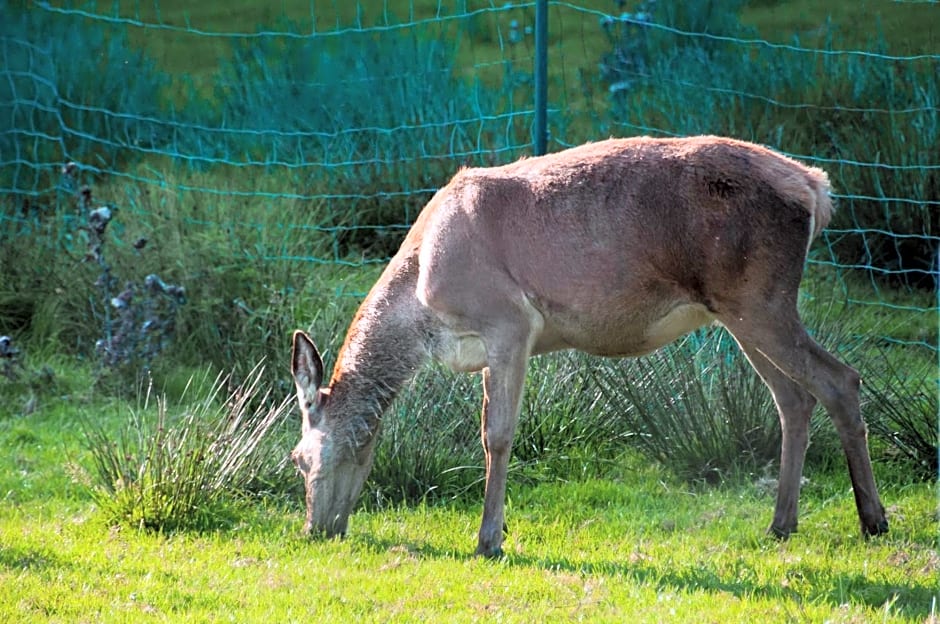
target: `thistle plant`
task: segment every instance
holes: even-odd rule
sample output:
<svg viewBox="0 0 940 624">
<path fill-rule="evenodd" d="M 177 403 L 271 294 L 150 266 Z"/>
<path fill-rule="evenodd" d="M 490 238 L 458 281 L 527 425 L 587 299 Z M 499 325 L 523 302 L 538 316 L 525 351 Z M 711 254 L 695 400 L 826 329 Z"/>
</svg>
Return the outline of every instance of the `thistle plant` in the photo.
<svg viewBox="0 0 940 624">
<path fill-rule="evenodd" d="M 137 364 L 144 371 L 149 370 L 152 360 L 169 345 L 175 332 L 176 319 L 179 309 L 187 300 L 184 286 L 167 283 L 158 274 L 148 274 L 141 284 L 133 280 L 125 281 L 122 289 L 116 294 L 119 281 L 106 254 L 108 228 L 117 213 L 117 208 L 109 204 L 96 205 L 90 186 L 77 184 L 79 165 L 69 161 L 62 169 L 63 188 L 74 192 L 80 219 L 84 222 L 79 229 L 84 232 L 88 246 L 83 261 L 97 265 L 99 274 L 94 284 L 99 296 L 102 337 L 95 342 L 95 351 L 104 366 L 110 369 Z M 132 246 L 141 254 L 148 243 L 146 238 L 140 238 Z"/>
<path fill-rule="evenodd" d="M 14 346 L 12 337 L 4 335 L 0 337 L 0 374 L 10 380 L 15 381 L 18 377 L 17 369 L 22 367 L 19 358 L 20 351 Z"/>
</svg>

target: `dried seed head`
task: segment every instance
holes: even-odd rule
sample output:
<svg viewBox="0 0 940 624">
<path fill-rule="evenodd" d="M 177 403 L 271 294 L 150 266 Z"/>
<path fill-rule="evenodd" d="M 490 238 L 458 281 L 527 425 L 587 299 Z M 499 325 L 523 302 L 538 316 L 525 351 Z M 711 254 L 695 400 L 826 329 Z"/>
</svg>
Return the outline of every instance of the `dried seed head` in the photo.
<svg viewBox="0 0 940 624">
<path fill-rule="evenodd" d="M 165 293 L 167 290 L 167 286 L 159 276 L 155 274 L 150 274 L 145 277 L 144 283 L 146 288 L 153 293 Z"/>
<path fill-rule="evenodd" d="M 13 346 L 13 342 L 11 336 L 4 335 L 0 337 L 0 358 L 4 358 L 13 359 L 20 351 Z"/>
<path fill-rule="evenodd" d="M 90 205 L 92 200 L 92 192 L 90 186 L 86 185 L 82 185 L 79 191 L 83 207 L 86 207 Z"/>
<path fill-rule="evenodd" d="M 102 206 L 90 212 L 88 219 L 89 225 L 93 231 L 99 235 L 103 234 L 112 218 L 112 210 L 107 206 Z"/>
</svg>

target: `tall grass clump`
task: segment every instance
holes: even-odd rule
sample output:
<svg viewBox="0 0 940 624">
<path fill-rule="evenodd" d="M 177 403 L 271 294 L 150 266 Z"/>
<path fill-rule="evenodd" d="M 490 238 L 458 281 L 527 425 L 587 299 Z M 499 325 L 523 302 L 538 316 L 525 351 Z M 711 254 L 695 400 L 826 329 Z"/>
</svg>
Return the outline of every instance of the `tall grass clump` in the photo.
<svg viewBox="0 0 940 624">
<path fill-rule="evenodd" d="M 940 379 L 938 379 L 936 359 L 924 357 L 922 353 L 911 352 L 910 348 L 893 347 L 892 351 L 880 344 L 871 350 L 871 356 L 863 368 L 862 397 L 866 400 L 863 409 L 873 437 L 886 445 L 882 457 L 905 468 L 905 472 L 923 480 L 937 479 L 940 432 L 938 427 Z"/>
<path fill-rule="evenodd" d="M 522 478 L 536 480 L 542 479 L 565 480 L 587 475 L 603 474 L 608 462 L 621 454 L 630 437 L 620 421 L 607 412 L 605 396 L 596 382 L 594 372 L 604 363 L 601 359 L 577 352 L 565 352 L 537 357 L 531 360 L 523 397 L 520 419 L 513 448 L 514 468 Z"/>
<path fill-rule="evenodd" d="M 485 471 L 480 434 L 480 412 L 483 394 L 480 376 L 451 373 L 439 364 L 424 368 L 404 389 L 383 418 L 383 428 L 367 490 L 379 504 L 447 499 L 481 494 Z M 621 454 L 627 444 L 628 433 L 621 422 L 606 411 L 604 398 L 593 378 L 592 368 L 599 365 L 600 360 L 578 353 L 561 353 L 534 358 L 530 361 L 518 427 L 514 437 L 510 476 L 513 481 L 534 482 L 575 479 L 605 473 L 613 459 Z"/>
<path fill-rule="evenodd" d="M 717 328 L 697 331 L 684 339 L 642 358 L 600 361 L 593 374 L 605 398 L 606 417 L 621 429 L 629 444 L 684 479 L 718 481 L 726 475 L 763 473 L 778 461 L 781 437 L 777 412 L 770 393 L 726 331 Z M 869 426 L 872 457 L 897 464 L 919 479 L 936 478 L 938 469 L 937 382 L 935 354 L 918 345 L 886 345 L 869 324 L 856 314 L 848 315 L 843 303 L 815 301 L 803 311 L 808 330 L 817 341 L 860 372 L 863 380 L 860 399 L 863 416 Z M 840 465 L 843 454 L 834 428 L 825 410 L 818 406 L 811 423 L 807 465 L 825 469 Z"/>
<path fill-rule="evenodd" d="M 668 468 L 681 478 L 716 482 L 733 473 L 758 472 L 778 458 L 780 445 L 780 428 L 771 395 L 726 332 L 718 330 L 695 332 L 680 342 L 641 358 L 603 361 L 595 370 L 596 380 L 607 400 L 608 418 L 616 421 L 639 451 Z"/>
<path fill-rule="evenodd" d="M 479 408 L 482 396 L 479 376 L 452 373 L 440 366 L 425 367 L 403 389 L 383 417 L 381 438 L 377 448 L 366 491 L 372 493 L 364 503 L 378 505 L 450 499 L 477 492 L 482 484 L 483 466 L 479 430 Z"/>
<path fill-rule="evenodd" d="M 249 497 L 281 490 L 288 472 L 287 449 L 277 434 L 278 425 L 293 406 L 289 400 L 274 402 L 270 392 L 262 389 L 263 368 L 259 365 L 245 381 L 230 389 L 229 378 L 220 375 L 200 397 L 186 398 L 178 413 L 165 399 L 157 399 L 155 409 L 151 406 L 149 386 L 141 407 L 133 411 L 126 425 L 115 434 L 87 418 L 83 424 L 91 460 L 92 494 L 99 507 L 110 521 L 141 528 L 166 531 L 189 529 L 206 530 L 222 526 L 231 521 L 238 503 Z"/>
</svg>

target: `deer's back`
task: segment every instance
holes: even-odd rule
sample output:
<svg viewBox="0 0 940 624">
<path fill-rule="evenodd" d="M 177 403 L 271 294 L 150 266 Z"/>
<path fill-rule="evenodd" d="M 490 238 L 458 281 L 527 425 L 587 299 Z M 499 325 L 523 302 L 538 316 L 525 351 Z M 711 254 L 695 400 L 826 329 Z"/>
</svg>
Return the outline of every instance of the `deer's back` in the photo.
<svg viewBox="0 0 940 624">
<path fill-rule="evenodd" d="M 720 314 L 732 312 L 736 301 L 776 287 L 796 290 L 811 229 L 810 209 L 826 175 L 758 146 L 712 137 L 673 140 L 613 139 L 496 168 L 462 170 L 431 202 L 410 237 L 419 256 L 419 298 L 451 320 L 467 314 L 470 298 L 525 297 L 546 319 L 540 350 L 573 347 L 592 352 L 623 355 L 648 351 Z"/>
</svg>

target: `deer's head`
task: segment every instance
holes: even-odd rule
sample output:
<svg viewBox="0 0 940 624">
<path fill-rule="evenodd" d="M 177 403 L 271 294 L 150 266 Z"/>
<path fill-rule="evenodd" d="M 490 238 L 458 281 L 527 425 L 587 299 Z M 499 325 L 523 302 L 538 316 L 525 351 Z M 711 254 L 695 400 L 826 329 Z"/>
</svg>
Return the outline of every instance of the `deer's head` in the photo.
<svg viewBox="0 0 940 624">
<path fill-rule="evenodd" d="M 304 332 L 296 331 L 293 338 L 292 368 L 302 419 L 302 438 L 290 455 L 305 481 L 306 518 L 304 532 L 316 536 L 343 536 L 346 532 L 349 516 L 371 468 L 374 438 L 365 428 L 365 421 L 354 405 L 331 394 L 330 388 L 321 388 L 324 370 L 322 360 L 312 340 Z"/>
</svg>

